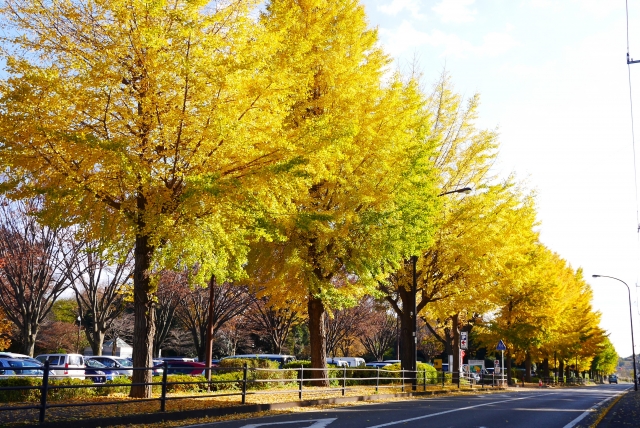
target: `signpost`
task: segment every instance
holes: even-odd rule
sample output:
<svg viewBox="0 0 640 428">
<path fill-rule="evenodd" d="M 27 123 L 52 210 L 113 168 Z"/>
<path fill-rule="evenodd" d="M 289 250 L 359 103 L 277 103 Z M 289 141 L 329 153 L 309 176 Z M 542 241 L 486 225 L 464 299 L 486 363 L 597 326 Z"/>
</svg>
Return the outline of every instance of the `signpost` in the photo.
<svg viewBox="0 0 640 428">
<path fill-rule="evenodd" d="M 498 344 L 496 348 L 496 350 L 497 350 L 501 351 L 502 367 L 501 374 L 502 372 L 502 384 L 504 387 L 504 352 L 506 349 L 506 347 L 502 339 L 501 339 Z"/>
<path fill-rule="evenodd" d="M 468 348 L 468 332 L 463 332 L 465 331 L 461 332 L 460 333 L 460 349 L 467 350 Z"/>
</svg>

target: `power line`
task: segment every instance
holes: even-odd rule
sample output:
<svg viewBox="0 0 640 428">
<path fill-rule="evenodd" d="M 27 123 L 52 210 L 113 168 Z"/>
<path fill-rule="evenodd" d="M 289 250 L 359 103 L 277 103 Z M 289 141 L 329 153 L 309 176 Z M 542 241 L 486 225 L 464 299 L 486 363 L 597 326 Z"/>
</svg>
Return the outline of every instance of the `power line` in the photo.
<svg viewBox="0 0 640 428">
<path fill-rule="evenodd" d="M 631 129 L 633 154 L 634 176 L 635 197 L 636 205 L 637 242 L 638 248 L 640 252 L 640 221 L 638 197 L 637 163 L 636 160 L 635 137 L 633 107 L 632 84 L 630 65 L 635 63 L 639 63 L 640 59 L 635 61 L 630 57 L 629 28 L 629 23 L 628 0 L 625 0 L 626 22 L 626 32 L 627 50 L 626 54 L 628 73 L 629 96 L 630 102 Z M 636 291 L 638 287 L 637 280 L 636 281 Z"/>
</svg>

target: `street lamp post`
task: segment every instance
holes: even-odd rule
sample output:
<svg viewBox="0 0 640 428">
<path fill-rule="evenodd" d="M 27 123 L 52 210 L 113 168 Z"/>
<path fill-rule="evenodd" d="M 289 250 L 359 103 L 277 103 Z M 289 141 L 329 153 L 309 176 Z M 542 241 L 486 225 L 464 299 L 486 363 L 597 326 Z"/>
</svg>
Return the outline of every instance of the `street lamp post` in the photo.
<svg viewBox="0 0 640 428">
<path fill-rule="evenodd" d="M 609 276 L 603 275 L 592 275 L 592 277 L 597 278 L 601 277 L 604 278 L 608 278 L 616 280 L 623 283 L 627 287 L 628 291 L 629 308 L 630 316 L 631 337 L 632 343 L 632 356 L 633 360 L 634 380 L 634 390 L 638 392 L 638 381 L 636 367 L 636 363 L 635 350 L 633 329 L 632 312 L 632 306 L 631 302 L 630 289 L 627 283 L 617 278 Z"/>
<path fill-rule="evenodd" d="M 413 336 L 411 343 L 412 351 L 412 363 L 410 369 L 413 373 L 412 378 L 412 389 L 416 391 L 417 385 L 417 315 L 417 264 L 418 256 L 411 256 L 412 268 L 412 283 L 411 292 L 413 297 L 411 302 L 413 303 L 411 312 L 412 314 L 412 325 L 411 325 Z M 463 193 L 468 194 L 473 190 L 469 187 L 466 187 L 458 189 L 442 192 L 437 197 L 455 193 Z"/>
</svg>

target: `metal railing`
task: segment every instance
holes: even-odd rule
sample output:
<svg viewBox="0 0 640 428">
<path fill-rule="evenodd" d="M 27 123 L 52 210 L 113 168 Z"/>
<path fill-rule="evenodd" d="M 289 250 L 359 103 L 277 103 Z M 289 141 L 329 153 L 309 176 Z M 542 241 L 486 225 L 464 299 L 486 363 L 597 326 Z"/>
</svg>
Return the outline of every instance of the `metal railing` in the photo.
<svg viewBox="0 0 640 428">
<path fill-rule="evenodd" d="M 127 378 L 121 378 L 105 383 L 83 384 L 66 384 L 58 379 L 74 377 L 72 371 L 84 371 L 84 368 L 67 368 L 69 374 L 64 376 L 51 374 L 48 360 L 42 368 L 41 384 L 24 386 L 0 386 L 0 399 L 11 391 L 40 390 L 39 403 L 16 406 L 0 406 L 0 411 L 25 410 L 33 409 L 38 411 L 38 420 L 41 424 L 47 420 L 47 409 L 57 408 L 97 406 L 131 403 L 131 400 L 121 400 L 61 403 L 57 403 L 50 396 L 57 390 L 92 388 L 96 390 L 103 388 L 129 388 L 133 386 L 149 386 L 159 388 L 159 396 L 142 399 L 135 399 L 135 403 L 157 401 L 160 405 L 158 411 L 165 412 L 167 401 L 197 398 L 239 396 L 241 404 L 245 404 L 248 395 L 297 393 L 298 399 L 320 393 L 339 393 L 343 396 L 349 391 L 362 389 L 363 385 L 370 387 L 377 393 L 388 388 L 399 388 L 402 392 L 449 388 L 483 388 L 499 386 L 497 376 L 477 375 L 468 375 L 457 373 L 426 371 L 393 370 L 361 368 L 332 368 L 318 369 L 305 367 L 284 369 L 249 368 L 246 363 L 241 367 L 218 367 L 204 368 L 204 372 L 209 369 L 214 374 L 211 380 L 202 380 L 195 377 L 193 381 L 169 380 L 170 370 L 180 370 L 180 368 L 172 368 L 164 361 L 161 378 L 152 382 L 140 383 L 130 383 Z M 169 389 L 180 385 L 190 385 L 197 386 L 199 393 L 192 395 L 171 396 Z M 234 373 L 233 379 L 220 380 L 215 377 L 225 373 Z M 134 371 L 149 371 L 153 368 L 130 368 Z M 318 384 L 326 385 L 317 389 Z M 97 375 L 84 375 L 88 377 Z"/>
</svg>

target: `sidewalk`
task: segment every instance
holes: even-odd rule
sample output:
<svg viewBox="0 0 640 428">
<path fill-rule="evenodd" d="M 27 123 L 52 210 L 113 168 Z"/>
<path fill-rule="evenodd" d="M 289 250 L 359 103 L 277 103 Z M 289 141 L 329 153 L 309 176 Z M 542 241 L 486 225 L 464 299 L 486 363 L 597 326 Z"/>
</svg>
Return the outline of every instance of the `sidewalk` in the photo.
<svg viewBox="0 0 640 428">
<path fill-rule="evenodd" d="M 637 392 L 632 389 L 621 397 L 613 407 L 608 411 L 606 415 L 600 423 L 598 423 L 597 428 L 633 427 L 637 427 L 640 426 L 640 391 Z"/>
</svg>

